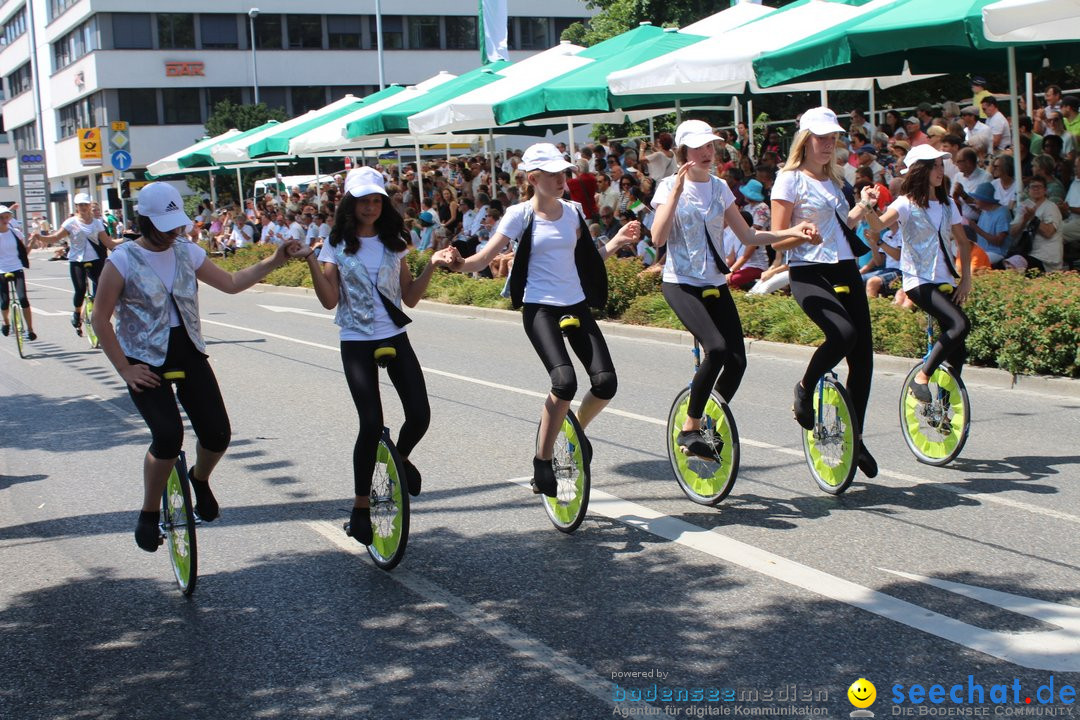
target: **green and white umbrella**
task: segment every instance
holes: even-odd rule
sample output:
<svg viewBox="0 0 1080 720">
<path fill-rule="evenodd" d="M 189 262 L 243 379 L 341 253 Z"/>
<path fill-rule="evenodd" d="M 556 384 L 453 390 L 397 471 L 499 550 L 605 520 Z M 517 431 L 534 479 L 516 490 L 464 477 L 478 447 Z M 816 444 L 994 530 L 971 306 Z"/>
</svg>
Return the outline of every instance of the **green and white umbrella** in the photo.
<svg viewBox="0 0 1080 720">
<path fill-rule="evenodd" d="M 1080 0 L 999 0 L 983 8 L 984 34 L 988 40 L 999 42 L 1039 42 L 1074 41 L 1080 38 Z"/>
<path fill-rule="evenodd" d="M 239 135 L 241 131 L 233 128 L 213 138 L 205 138 L 194 144 L 147 165 L 147 173 L 153 178 L 188 172 L 178 164 L 181 158 L 197 153 L 213 145 L 227 140 Z"/>
<path fill-rule="evenodd" d="M 213 168 L 222 165 L 215 158 L 213 154 L 216 149 L 233 142 L 242 142 L 246 139 L 255 137 L 264 132 L 272 132 L 281 124 L 276 121 L 272 120 L 264 124 L 220 140 L 216 138 L 211 142 L 195 146 L 186 153 L 178 158 L 177 163 L 180 170 Z"/>
</svg>

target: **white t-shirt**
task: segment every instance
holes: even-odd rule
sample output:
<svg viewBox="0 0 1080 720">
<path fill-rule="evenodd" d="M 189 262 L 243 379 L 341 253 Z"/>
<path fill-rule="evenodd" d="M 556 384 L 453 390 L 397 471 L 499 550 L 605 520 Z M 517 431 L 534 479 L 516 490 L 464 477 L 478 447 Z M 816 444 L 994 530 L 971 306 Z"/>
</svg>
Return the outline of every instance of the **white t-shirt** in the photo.
<svg viewBox="0 0 1080 720">
<path fill-rule="evenodd" d="M 76 215 L 64 221 L 61 227 L 69 233 L 69 249 L 68 258 L 69 262 L 88 262 L 100 259 L 97 253 L 90 244 L 89 240 L 96 242 L 100 232 L 105 232 L 106 228 L 101 220 L 95 218 L 88 224 L 83 223 Z"/>
<path fill-rule="evenodd" d="M 964 191 L 970 195 L 977 189 L 979 185 L 985 182 L 992 182 L 993 178 L 986 170 L 976 167 L 969 176 L 962 173 L 957 174 L 954 181 L 960 184 Z M 963 216 L 973 223 L 978 220 L 979 212 L 978 208 L 964 204 Z"/>
<path fill-rule="evenodd" d="M 987 125 L 980 121 L 975 124 L 972 128 L 965 128 L 965 139 L 966 143 L 978 152 L 980 149 L 984 152 L 990 152 L 993 148 L 993 133 Z"/>
<path fill-rule="evenodd" d="M 524 297 L 524 303 L 536 303 L 563 307 L 576 304 L 586 300 L 575 264 L 575 250 L 580 225 L 578 212 L 573 204 L 560 199 L 562 214 L 556 221 L 544 220 L 534 212 L 532 244 Z M 525 203 L 519 203 L 508 208 L 495 232 L 512 239 L 519 239 L 524 230 Z"/>
<path fill-rule="evenodd" d="M 724 235 L 725 253 L 725 258 L 734 252 L 734 261 L 737 261 L 747 251 L 747 246 L 742 243 L 731 228 L 727 228 Z M 769 262 L 767 252 L 764 246 L 756 246 L 754 252 L 742 267 L 747 268 L 755 268 L 765 271 L 769 266 Z"/>
<path fill-rule="evenodd" d="M 177 243 L 164 251 L 156 252 L 146 249 L 133 240 L 123 243 L 114 250 L 107 259 L 125 280 L 128 279 L 131 265 L 130 254 L 137 251 L 161 281 L 168 292 L 172 292 L 174 278 L 176 271 L 176 262 L 175 251 L 178 246 L 186 251 L 191 265 L 196 272 L 201 267 L 206 258 L 206 253 L 198 244 L 187 242 Z M 169 302 L 170 328 L 182 325 L 174 303 Z"/>
<path fill-rule="evenodd" d="M 944 257 L 939 249 L 935 263 L 933 276 L 929 281 L 936 284 L 954 284 L 955 280 L 949 270 Z M 906 195 L 901 195 L 889 205 L 889 209 L 897 211 L 901 228 L 903 228 L 910 219 L 912 203 Z M 936 200 L 931 200 L 927 209 L 927 213 L 931 222 L 935 227 L 939 227 L 942 219 L 943 204 Z M 905 273 L 903 279 L 903 288 L 905 292 L 927 282 L 926 279 Z M 950 226 L 962 224 L 962 218 L 954 203 L 950 201 L 946 203 L 951 217 Z M 947 251 L 952 252 L 951 234 L 945 234 L 943 238 Z"/>
<path fill-rule="evenodd" d="M 386 310 L 376 285 L 379 271 L 383 261 L 384 245 L 377 236 L 360 238 L 360 247 L 356 255 L 366 271 L 371 282 L 374 316 L 373 332 L 368 336 L 342 327 L 339 332 L 339 338 L 343 341 L 357 340 L 362 341 L 381 340 L 404 333 L 405 329 L 397 326 L 390 317 Z M 338 265 L 336 248 L 329 243 L 325 243 L 319 251 L 318 261 Z M 398 261 L 406 255 L 406 251 L 395 253 Z"/>
<path fill-rule="evenodd" d="M 246 224 L 234 223 L 231 233 L 231 237 L 234 247 L 239 248 L 245 247 L 253 242 L 253 231 L 250 225 Z"/>
<path fill-rule="evenodd" d="M 262 226 L 260 236 L 260 241 L 266 243 L 281 244 L 281 240 L 278 236 L 279 228 L 275 223 L 271 222 Z"/>
<path fill-rule="evenodd" d="M 1074 179 L 1070 184 L 1068 191 L 1065 198 L 1065 203 L 1071 208 L 1080 208 L 1080 179 Z"/>
<path fill-rule="evenodd" d="M 1002 150 L 1011 146 L 1011 140 L 1009 124 L 1003 113 L 999 111 L 991 117 L 988 116 L 986 120 L 986 126 L 990 129 L 991 135 L 1001 135 L 1001 139 L 994 149 Z"/>
<path fill-rule="evenodd" d="M 831 180 L 823 182 L 799 170 L 778 173 L 771 192 L 771 199 L 787 201 L 795 205 L 791 220 L 792 226 L 798 223 L 796 216 L 800 202 L 806 200 L 797 197 L 797 174 L 803 175 L 803 180 L 812 186 L 827 199 L 829 207 L 821 210 L 826 219 L 824 223 L 817 228 L 827 239 L 835 235 L 835 245 L 838 261 L 851 260 L 855 257 L 836 216 L 845 221 L 848 215 L 848 205 L 842 191 Z M 799 259 L 791 259 L 789 266 L 800 266 L 812 263 Z"/>
<path fill-rule="evenodd" d="M 1014 182 L 1008 189 L 1004 188 L 1000 179 L 995 179 L 991 181 L 994 189 L 994 196 L 1001 206 L 1011 209 L 1014 205 L 1017 198 L 1017 183 Z"/>
<path fill-rule="evenodd" d="M 682 194 L 700 213 L 703 219 L 713 200 L 711 181 L 699 182 L 685 179 Z M 721 258 L 727 256 L 723 246 L 725 227 L 724 215 L 722 213 L 708 219 L 707 229 L 714 246 Z M 669 251 L 662 276 L 663 282 L 700 286 L 703 280 L 683 277 L 675 272 L 673 256 Z M 676 179 L 676 176 L 670 176 L 658 182 L 651 205 L 656 208 L 668 202 Z M 710 260 L 706 265 L 704 285 L 718 286 L 726 284 L 726 279 L 710 256 Z M 721 201 L 725 209 L 736 203 L 735 198 L 726 182 L 720 182 Z"/>
<path fill-rule="evenodd" d="M 306 228 L 296 220 L 289 225 L 289 233 L 291 238 L 296 241 L 302 243 L 306 237 Z"/>
<path fill-rule="evenodd" d="M 10 229 L 0 234 L 0 273 L 14 272 L 24 270 L 18 254 L 18 244 L 14 233 Z"/>
</svg>

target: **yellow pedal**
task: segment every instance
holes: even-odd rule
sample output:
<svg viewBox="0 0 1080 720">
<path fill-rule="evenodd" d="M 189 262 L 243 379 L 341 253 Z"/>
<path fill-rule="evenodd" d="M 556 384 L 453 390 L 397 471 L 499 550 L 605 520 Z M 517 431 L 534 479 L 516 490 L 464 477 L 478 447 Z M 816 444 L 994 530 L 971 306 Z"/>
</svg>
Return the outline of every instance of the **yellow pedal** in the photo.
<svg viewBox="0 0 1080 720">
<path fill-rule="evenodd" d="M 715 297 L 720 297 L 720 292 L 718 288 L 708 288 L 702 292 L 702 298 Z"/>
<path fill-rule="evenodd" d="M 834 286 L 834 291 L 838 294 L 850 294 L 850 286 L 844 285 L 840 285 L 838 286 Z"/>
</svg>

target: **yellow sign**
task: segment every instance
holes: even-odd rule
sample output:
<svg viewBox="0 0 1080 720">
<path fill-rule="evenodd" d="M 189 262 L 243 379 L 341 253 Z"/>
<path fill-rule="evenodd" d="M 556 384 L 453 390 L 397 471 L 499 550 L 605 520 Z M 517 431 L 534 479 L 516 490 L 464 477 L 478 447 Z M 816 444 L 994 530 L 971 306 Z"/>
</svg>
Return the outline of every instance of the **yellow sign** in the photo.
<svg viewBox="0 0 1080 720">
<path fill-rule="evenodd" d="M 113 121 L 110 125 L 112 132 L 126 132 L 128 129 L 128 123 L 125 121 Z"/>
<path fill-rule="evenodd" d="M 78 133 L 80 158 L 82 165 L 102 165 L 102 154 L 101 133 L 99 128 L 79 128 Z"/>
</svg>

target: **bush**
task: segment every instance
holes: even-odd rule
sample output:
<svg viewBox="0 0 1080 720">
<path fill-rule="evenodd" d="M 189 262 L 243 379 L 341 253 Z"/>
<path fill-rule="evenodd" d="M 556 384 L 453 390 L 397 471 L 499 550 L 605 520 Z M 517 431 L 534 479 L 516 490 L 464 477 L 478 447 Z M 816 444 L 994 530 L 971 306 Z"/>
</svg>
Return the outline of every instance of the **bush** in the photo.
<svg viewBox="0 0 1080 720">
<path fill-rule="evenodd" d="M 660 290 L 660 275 L 655 273 L 643 274 L 641 261 L 636 258 L 621 258 L 609 257 L 605 263 L 608 274 L 608 298 L 604 314 L 610 318 L 618 318 L 624 313 L 634 299 Z"/>
</svg>

